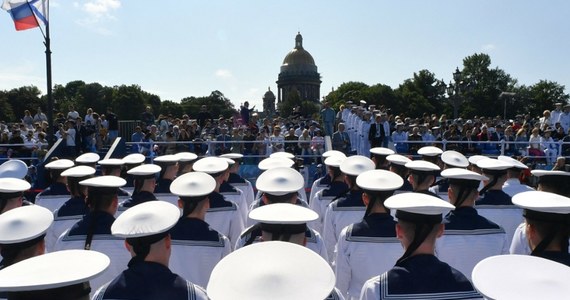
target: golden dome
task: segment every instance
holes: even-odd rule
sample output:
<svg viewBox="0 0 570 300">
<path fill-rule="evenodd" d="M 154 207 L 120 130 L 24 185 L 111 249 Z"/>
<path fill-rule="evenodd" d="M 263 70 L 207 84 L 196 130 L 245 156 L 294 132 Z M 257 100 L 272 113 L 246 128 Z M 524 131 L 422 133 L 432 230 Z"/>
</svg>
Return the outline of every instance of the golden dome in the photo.
<svg viewBox="0 0 570 300">
<path fill-rule="evenodd" d="M 295 48 L 289 52 L 286 56 L 283 61 L 283 66 L 296 65 L 309 65 L 314 66 L 315 64 L 314 60 L 310 53 L 303 49 L 302 42 L 302 37 L 300 33 L 298 33 L 295 40 Z"/>
</svg>

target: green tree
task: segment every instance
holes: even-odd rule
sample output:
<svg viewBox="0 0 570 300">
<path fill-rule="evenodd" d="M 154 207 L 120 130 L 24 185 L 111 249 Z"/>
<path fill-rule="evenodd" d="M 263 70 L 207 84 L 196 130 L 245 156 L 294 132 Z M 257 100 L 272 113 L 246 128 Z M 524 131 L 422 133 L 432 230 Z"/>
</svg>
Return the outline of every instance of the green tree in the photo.
<svg viewBox="0 0 570 300">
<path fill-rule="evenodd" d="M 183 112 L 182 104 L 174 102 L 169 100 L 166 100 L 161 102 L 160 110 L 159 113 L 162 114 L 166 115 L 170 114 L 176 117 L 178 117 L 182 116 L 181 112 Z"/>
<path fill-rule="evenodd" d="M 300 95 L 297 93 L 292 93 L 294 92 L 290 93 L 289 92 L 287 99 L 285 99 L 281 102 L 277 104 L 277 109 L 279 113 L 279 116 L 287 118 L 293 111 L 295 107 L 300 106 L 301 106 L 302 102 Z M 301 111 L 304 115 L 308 115 L 307 114 L 302 108 Z"/>
<path fill-rule="evenodd" d="M 338 110 L 340 105 L 344 104 L 348 101 L 352 101 L 354 104 L 363 99 L 367 96 L 368 85 L 364 83 L 351 81 L 351 82 L 342 83 L 337 89 L 330 92 L 325 98 L 331 105 L 335 110 Z"/>
<path fill-rule="evenodd" d="M 0 91 L 0 120 L 7 121 L 14 121 L 16 120 L 16 116 L 14 114 L 12 110 L 12 107 L 8 101 L 7 92 L 5 91 Z"/>
<path fill-rule="evenodd" d="M 37 108 L 42 105 L 41 98 L 40 100 L 41 91 L 35 86 L 23 86 L 25 87 L 16 88 L 11 90 L 6 93 L 6 98 L 5 98 L 10 106 L 15 118 L 13 121 L 20 120 L 23 116 L 25 110 L 29 110 L 32 115 L 34 114 Z"/>
</svg>

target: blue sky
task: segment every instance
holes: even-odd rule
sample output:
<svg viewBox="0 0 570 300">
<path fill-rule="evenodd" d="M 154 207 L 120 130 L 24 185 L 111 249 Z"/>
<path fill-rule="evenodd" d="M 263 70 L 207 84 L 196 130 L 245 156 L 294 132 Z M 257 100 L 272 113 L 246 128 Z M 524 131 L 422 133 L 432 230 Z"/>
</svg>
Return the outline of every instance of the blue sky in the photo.
<svg viewBox="0 0 570 300">
<path fill-rule="evenodd" d="M 456 66 L 461 66 L 463 57 L 483 51 L 491 56 L 493 67 L 498 66 L 519 80 L 520 84 L 531 85 L 542 79 L 556 81 L 570 89 L 570 19 L 570 1 L 483 0 L 473 1 L 449 0 L 379 1 L 295 0 L 283 1 L 241 0 L 180 1 L 115 0 L 51 0 L 51 21 L 53 82 L 63 84 L 77 79 L 106 85 L 136 84 L 166 100 L 178 101 L 185 96 L 205 96 L 215 89 L 220 90 L 237 106 L 246 99 L 261 109 L 262 97 L 269 86 L 274 92 L 279 68 L 285 55 L 293 48 L 296 32 L 300 31 L 304 39 L 304 48 L 312 54 L 322 76 L 321 96 L 346 81 L 361 81 L 368 84 L 384 83 L 394 87 L 421 69 L 428 69 L 448 83 Z M 40 31 L 36 29 L 16 32 L 8 14 L 2 11 L 0 15 L 0 39 L 3 43 L 0 62 L 0 90 L 33 84 L 45 91 L 45 56 Z"/>
</svg>

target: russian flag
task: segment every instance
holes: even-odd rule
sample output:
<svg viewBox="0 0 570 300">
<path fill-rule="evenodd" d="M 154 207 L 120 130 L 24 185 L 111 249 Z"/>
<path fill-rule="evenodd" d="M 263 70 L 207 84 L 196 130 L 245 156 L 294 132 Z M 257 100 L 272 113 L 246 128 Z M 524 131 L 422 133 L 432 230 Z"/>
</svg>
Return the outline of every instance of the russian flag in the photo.
<svg viewBox="0 0 570 300">
<path fill-rule="evenodd" d="M 19 31 L 34 28 L 39 26 L 39 19 L 47 26 L 47 14 L 48 0 L 4 0 L 2 7 L 5 10 L 11 15 L 14 21 L 16 30 Z"/>
</svg>

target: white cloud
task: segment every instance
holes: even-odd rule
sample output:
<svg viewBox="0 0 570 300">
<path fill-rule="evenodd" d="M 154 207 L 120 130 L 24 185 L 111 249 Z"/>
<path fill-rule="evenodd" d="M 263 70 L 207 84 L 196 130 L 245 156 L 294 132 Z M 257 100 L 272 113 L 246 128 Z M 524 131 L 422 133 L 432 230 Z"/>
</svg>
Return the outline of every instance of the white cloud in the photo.
<svg viewBox="0 0 570 300">
<path fill-rule="evenodd" d="M 220 69 L 215 72 L 215 76 L 224 79 L 229 79 L 233 77 L 233 76 L 230 70 L 224 69 Z"/>
<path fill-rule="evenodd" d="M 485 44 L 487 45 L 483 45 L 482 48 L 483 51 L 488 52 L 492 51 L 496 49 L 496 46 L 493 44 Z"/>
<path fill-rule="evenodd" d="M 81 9 L 86 12 L 93 17 L 97 18 L 106 17 L 112 17 L 112 12 L 115 11 L 121 7 L 121 0 L 91 0 L 81 5 Z"/>
</svg>

